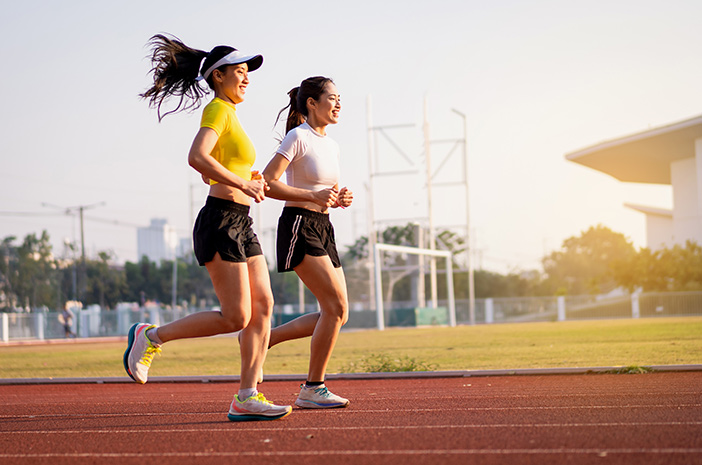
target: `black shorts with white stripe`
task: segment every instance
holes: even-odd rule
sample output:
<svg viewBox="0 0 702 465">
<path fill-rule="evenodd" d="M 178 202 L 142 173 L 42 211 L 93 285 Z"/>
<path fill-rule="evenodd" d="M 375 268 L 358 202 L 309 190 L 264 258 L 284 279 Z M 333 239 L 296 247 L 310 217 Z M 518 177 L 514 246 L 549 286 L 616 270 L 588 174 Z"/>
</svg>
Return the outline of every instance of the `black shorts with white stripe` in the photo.
<svg viewBox="0 0 702 465">
<path fill-rule="evenodd" d="M 305 255 L 316 256 L 328 256 L 335 268 L 341 267 L 335 240 L 335 233 L 328 214 L 313 211 L 297 207 L 285 207 L 278 222 L 277 237 L 277 266 L 278 272 L 284 272 L 292 270 L 301 263 Z"/>
</svg>

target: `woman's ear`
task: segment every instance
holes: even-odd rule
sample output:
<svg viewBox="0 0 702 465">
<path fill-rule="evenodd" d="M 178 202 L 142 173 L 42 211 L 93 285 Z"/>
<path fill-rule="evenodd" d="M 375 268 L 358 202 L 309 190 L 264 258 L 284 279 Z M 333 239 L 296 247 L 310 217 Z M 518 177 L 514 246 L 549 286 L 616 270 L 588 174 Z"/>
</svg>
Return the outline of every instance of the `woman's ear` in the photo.
<svg viewBox="0 0 702 465">
<path fill-rule="evenodd" d="M 213 69 L 212 76 L 213 80 L 218 82 L 221 83 L 223 79 L 223 74 L 220 69 L 215 69 L 214 71 Z"/>
<path fill-rule="evenodd" d="M 316 106 L 316 101 L 313 97 L 309 97 L 306 102 L 308 106 L 308 109 L 310 106 L 313 110 Z"/>
</svg>

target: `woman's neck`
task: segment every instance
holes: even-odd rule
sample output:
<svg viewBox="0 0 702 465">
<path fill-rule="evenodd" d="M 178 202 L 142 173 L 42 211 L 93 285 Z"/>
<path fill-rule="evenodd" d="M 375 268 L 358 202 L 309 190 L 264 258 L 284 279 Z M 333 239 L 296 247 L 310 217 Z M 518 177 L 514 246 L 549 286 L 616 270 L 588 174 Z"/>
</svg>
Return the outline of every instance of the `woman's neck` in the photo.
<svg viewBox="0 0 702 465">
<path fill-rule="evenodd" d="M 224 94 L 225 93 L 219 92 L 215 92 L 215 98 L 217 98 L 230 104 L 234 106 L 236 106 L 236 102 L 235 102 Z"/>
<path fill-rule="evenodd" d="M 326 130 L 327 124 L 323 124 L 318 121 L 317 120 L 313 115 L 309 115 L 306 121 L 307 123 L 314 131 L 323 136 L 326 136 Z"/>
</svg>

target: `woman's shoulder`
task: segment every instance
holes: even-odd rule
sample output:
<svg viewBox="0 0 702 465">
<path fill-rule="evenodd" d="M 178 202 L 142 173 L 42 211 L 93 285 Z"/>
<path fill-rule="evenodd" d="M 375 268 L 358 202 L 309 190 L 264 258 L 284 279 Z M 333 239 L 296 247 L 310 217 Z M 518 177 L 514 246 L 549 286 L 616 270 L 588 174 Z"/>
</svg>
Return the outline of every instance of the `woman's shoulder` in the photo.
<svg viewBox="0 0 702 465">
<path fill-rule="evenodd" d="M 214 98 L 203 109 L 201 125 L 208 127 L 214 125 L 222 129 L 231 124 L 235 124 L 237 120 L 236 116 L 235 109 L 232 105 L 218 98 Z"/>
<path fill-rule="evenodd" d="M 206 104 L 203 110 L 203 114 L 214 113 L 220 113 L 230 115 L 236 115 L 236 108 L 234 105 L 219 98 L 216 97 Z"/>
<path fill-rule="evenodd" d="M 310 133 L 311 129 L 307 123 L 305 122 L 291 129 L 288 134 L 292 133 L 293 134 L 298 137 L 307 135 Z"/>
<path fill-rule="evenodd" d="M 300 125 L 288 131 L 284 138 L 284 142 L 286 140 L 290 142 L 293 141 L 306 140 L 309 136 L 309 131 L 305 128 L 304 125 Z"/>
</svg>

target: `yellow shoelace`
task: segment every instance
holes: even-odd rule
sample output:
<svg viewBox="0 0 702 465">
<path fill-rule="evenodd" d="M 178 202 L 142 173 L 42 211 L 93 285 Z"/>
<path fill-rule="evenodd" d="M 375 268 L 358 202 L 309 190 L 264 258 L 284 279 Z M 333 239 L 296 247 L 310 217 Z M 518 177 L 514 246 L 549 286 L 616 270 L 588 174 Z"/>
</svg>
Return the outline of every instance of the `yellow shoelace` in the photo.
<svg viewBox="0 0 702 465">
<path fill-rule="evenodd" d="M 155 353 L 161 355 L 161 348 L 157 347 L 149 346 L 146 350 L 141 359 L 140 358 L 140 363 L 148 367 L 150 367 L 152 361 Z"/>
<path fill-rule="evenodd" d="M 264 395 L 263 393 L 259 392 L 255 398 L 256 399 L 262 402 L 273 405 L 272 404 L 272 402 L 267 400 Z"/>
</svg>

